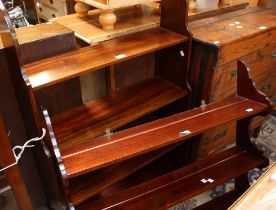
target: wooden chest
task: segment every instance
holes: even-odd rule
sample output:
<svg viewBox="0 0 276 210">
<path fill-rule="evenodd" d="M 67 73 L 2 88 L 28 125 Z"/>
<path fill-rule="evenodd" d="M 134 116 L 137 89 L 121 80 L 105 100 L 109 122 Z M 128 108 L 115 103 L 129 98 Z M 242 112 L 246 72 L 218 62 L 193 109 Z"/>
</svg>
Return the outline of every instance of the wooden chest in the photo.
<svg viewBox="0 0 276 210">
<path fill-rule="evenodd" d="M 218 101 L 236 94 L 236 90 L 237 60 L 240 59 L 246 62 L 251 71 L 251 75 L 258 89 L 266 94 L 275 104 L 276 85 L 276 9 L 270 9 L 250 8 L 228 13 L 222 15 L 191 22 L 190 27 L 194 36 L 191 71 L 191 83 L 194 93 L 192 101 L 194 106 L 199 106 L 201 101 L 212 102 Z M 235 136 L 235 124 L 229 124 L 205 134 L 200 144 L 199 156 L 203 156 L 215 151 L 219 151 L 234 140 Z"/>
</svg>

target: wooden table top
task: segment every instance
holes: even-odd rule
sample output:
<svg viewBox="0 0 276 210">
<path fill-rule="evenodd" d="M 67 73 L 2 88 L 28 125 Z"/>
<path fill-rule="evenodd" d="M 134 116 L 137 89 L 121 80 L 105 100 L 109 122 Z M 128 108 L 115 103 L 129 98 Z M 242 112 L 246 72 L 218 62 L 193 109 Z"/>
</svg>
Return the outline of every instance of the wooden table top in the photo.
<svg viewBox="0 0 276 210">
<path fill-rule="evenodd" d="M 19 44 L 23 44 L 34 41 L 38 40 L 45 39 L 49 38 L 53 36 L 56 36 L 68 33 L 72 33 L 72 30 L 58 23 L 54 23 L 51 22 L 47 23 L 39 24 L 27 27 L 16 29 L 16 33 L 18 37 Z"/>
<path fill-rule="evenodd" d="M 250 209 L 266 210 L 275 209 L 276 203 L 276 199 L 275 195 L 276 191 L 276 163 L 274 163 L 257 182 L 253 185 L 228 209 L 233 210 L 252 210 Z"/>
<path fill-rule="evenodd" d="M 207 19 L 198 20 L 197 23 L 192 23 L 198 25 L 198 27 L 194 27 L 192 31 L 194 38 L 210 44 L 215 44 L 219 46 L 224 44 L 229 43 L 242 38 L 253 36 L 257 34 L 265 31 L 269 31 L 272 29 L 276 29 L 276 9 L 249 9 L 244 9 L 244 11 L 228 17 L 224 18 L 209 18 L 209 22 Z"/>
</svg>

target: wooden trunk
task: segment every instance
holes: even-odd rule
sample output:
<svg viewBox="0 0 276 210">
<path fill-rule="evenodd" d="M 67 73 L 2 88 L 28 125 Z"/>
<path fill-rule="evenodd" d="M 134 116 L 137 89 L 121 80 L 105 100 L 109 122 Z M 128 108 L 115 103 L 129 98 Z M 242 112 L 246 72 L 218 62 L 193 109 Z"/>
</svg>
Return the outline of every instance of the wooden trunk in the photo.
<svg viewBox="0 0 276 210">
<path fill-rule="evenodd" d="M 275 9 L 268 9 L 253 8 L 246 9 L 196 21 L 190 23 L 190 28 L 194 36 L 191 71 L 191 81 L 194 92 L 193 99 L 193 106 L 199 106 L 202 99 L 208 102 L 215 102 L 236 94 L 237 86 L 236 87 L 237 75 L 237 59 L 243 60 L 251 70 L 251 75 L 258 88 L 273 100 L 275 100 L 276 84 L 275 85 L 276 73 L 276 20 Z M 199 156 L 203 156 L 215 151 L 219 151 L 235 139 L 235 124 L 225 126 L 212 131 L 204 135 L 202 142 L 200 146 Z"/>
</svg>

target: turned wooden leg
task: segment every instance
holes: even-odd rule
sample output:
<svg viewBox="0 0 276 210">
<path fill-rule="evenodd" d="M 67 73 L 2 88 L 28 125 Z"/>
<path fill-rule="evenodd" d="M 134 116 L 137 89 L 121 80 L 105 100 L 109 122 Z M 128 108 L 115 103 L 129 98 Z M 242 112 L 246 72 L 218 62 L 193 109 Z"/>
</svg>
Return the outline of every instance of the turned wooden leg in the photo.
<svg viewBox="0 0 276 210">
<path fill-rule="evenodd" d="M 232 1 L 233 0 L 219 0 L 219 4 L 226 5 L 230 5 Z"/>
<path fill-rule="evenodd" d="M 90 6 L 81 2 L 78 2 L 76 3 L 74 8 L 79 17 L 86 17 L 90 8 Z"/>
<path fill-rule="evenodd" d="M 189 11 L 193 12 L 197 11 L 196 2 L 195 1 L 197 0 L 189 0 Z"/>
<path fill-rule="evenodd" d="M 107 9 L 109 10 L 103 10 L 101 13 L 99 17 L 99 21 L 101 24 L 103 28 L 103 29 L 107 30 L 111 30 L 114 29 L 114 25 L 115 25 L 117 19 L 115 14 L 114 14 L 112 9 Z"/>
</svg>

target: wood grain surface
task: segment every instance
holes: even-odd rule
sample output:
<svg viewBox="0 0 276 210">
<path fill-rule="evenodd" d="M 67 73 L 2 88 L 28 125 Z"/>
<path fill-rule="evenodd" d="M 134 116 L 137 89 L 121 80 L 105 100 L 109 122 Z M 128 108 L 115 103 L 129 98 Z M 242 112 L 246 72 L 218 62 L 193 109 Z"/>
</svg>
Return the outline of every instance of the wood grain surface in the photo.
<svg viewBox="0 0 276 210">
<path fill-rule="evenodd" d="M 208 43 L 213 44 L 214 41 L 219 41 L 221 45 L 232 42 L 242 37 L 244 39 L 253 34 L 262 33 L 265 31 L 269 31 L 276 26 L 276 20 L 275 9 L 264 9 L 255 12 L 251 12 L 245 15 L 241 15 L 233 16 L 229 18 L 223 20 L 219 20 L 215 22 L 209 24 L 205 24 L 204 26 L 196 28 L 193 31 L 194 38 L 202 41 Z M 260 29 L 261 26 L 265 26 L 267 28 Z M 203 19 L 202 21 L 206 22 Z M 228 25 L 233 24 L 235 25 Z"/>
<path fill-rule="evenodd" d="M 246 172 L 252 168 L 259 167 L 264 163 L 263 159 L 253 155 L 245 151 L 240 151 L 235 148 L 216 155 L 212 155 L 205 159 L 189 165 L 185 167 L 164 175 L 121 192 L 109 197 L 84 205 L 79 208 L 80 210 L 91 209 L 137 209 L 150 207 L 150 209 L 165 209 L 171 207 L 179 202 L 190 198 L 195 195 L 213 188 L 221 184 L 225 181 L 238 176 Z M 202 179 L 210 179 L 214 181 L 205 183 L 201 182 Z"/>
<path fill-rule="evenodd" d="M 117 182 L 124 179 L 126 177 L 157 159 L 170 151 L 176 147 L 176 145 L 166 147 L 135 158 L 127 160 L 122 162 L 103 169 L 101 171 L 93 173 L 78 177 L 74 179 L 70 180 L 70 194 L 72 201 L 73 205 L 79 205 L 93 196 Z"/>
<path fill-rule="evenodd" d="M 32 210 L 33 208 L 32 204 L 22 176 L 19 169 L 17 165 L 14 166 L 9 168 L 5 171 L 5 173 L 8 179 L 10 185 L 13 189 L 13 192 L 16 199 L 17 203 L 20 207 L 23 210 Z M 0 151 L 0 165 L 4 167 L 14 163 L 16 161 L 12 152 L 12 148 L 5 129 L 3 121 L 1 115 L 0 118 L 0 140 L 1 144 Z"/>
<path fill-rule="evenodd" d="M 84 142 L 102 134 L 108 129 L 112 132 L 113 130 L 122 126 L 143 116 L 175 101 L 187 95 L 187 92 L 169 82 L 166 81 L 160 78 L 153 78 L 131 87 L 120 90 L 102 98 L 93 100 L 81 106 L 53 117 L 53 127 L 59 146 L 61 150 L 71 147 L 79 143 Z"/>
<path fill-rule="evenodd" d="M 72 33 L 72 30 L 71 30 L 66 27 L 62 25 L 57 23 L 53 23 L 49 22 L 50 23 L 44 23 L 30 26 L 22 28 L 19 28 L 15 30 L 18 37 L 18 41 L 20 45 L 39 40 L 50 38 L 54 36 L 65 35 L 63 34 L 68 34 Z"/>
<path fill-rule="evenodd" d="M 209 129 L 234 120 L 238 120 L 242 118 L 247 117 L 265 110 L 267 106 L 239 96 L 209 105 L 203 110 L 200 108 L 192 110 L 169 117 L 152 122 L 123 131 L 114 134 L 106 137 L 101 137 L 97 139 L 94 139 L 87 143 L 78 145 L 77 147 L 62 151 L 63 159 L 69 178 L 83 174 L 88 172 L 126 159 L 132 157 L 166 146 L 173 143 L 187 139 L 202 133 Z M 188 129 L 191 133 L 187 135 L 181 135 L 180 132 L 184 131 Z M 252 108 L 253 112 L 247 112 L 247 108 Z M 110 154 L 107 156 L 103 154 Z"/>
<path fill-rule="evenodd" d="M 39 61 L 25 66 L 28 75 L 33 88 L 37 89 L 69 79 L 78 76 L 87 72 L 95 70 L 114 64 L 145 54 L 164 48 L 186 41 L 186 37 L 168 31 L 160 28 L 124 36 L 89 47 L 86 47 L 75 51 L 51 58 Z M 121 58 L 120 55 L 124 55 Z"/>
</svg>

